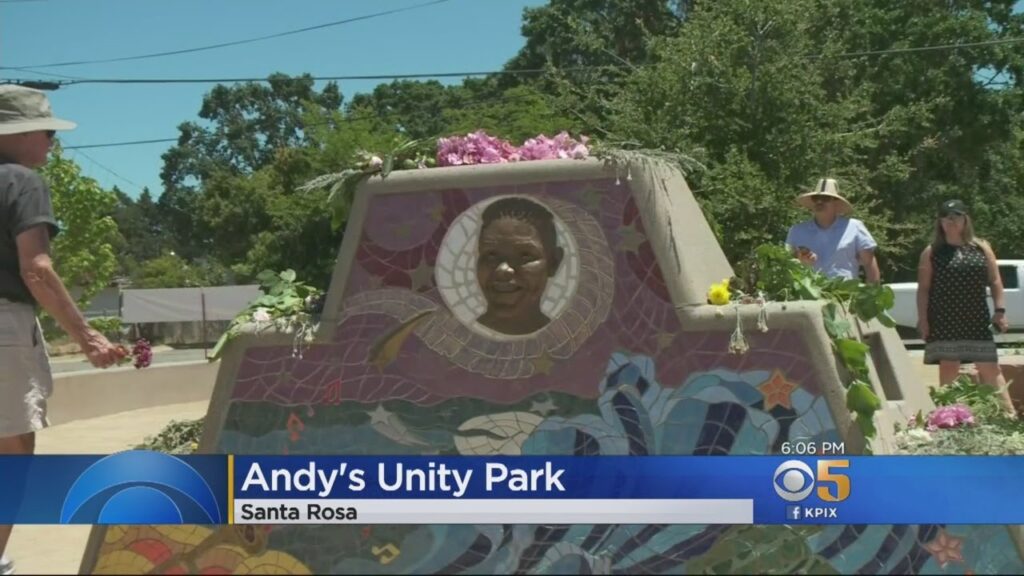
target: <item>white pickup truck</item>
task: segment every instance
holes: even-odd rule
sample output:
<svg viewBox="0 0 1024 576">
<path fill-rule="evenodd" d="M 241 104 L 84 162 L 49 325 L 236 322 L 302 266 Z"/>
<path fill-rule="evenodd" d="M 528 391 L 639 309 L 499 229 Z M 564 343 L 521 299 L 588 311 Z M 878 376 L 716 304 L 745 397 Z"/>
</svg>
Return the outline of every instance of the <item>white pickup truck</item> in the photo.
<svg viewBox="0 0 1024 576">
<path fill-rule="evenodd" d="M 1024 282 L 1024 260 L 997 260 L 998 265 L 1004 288 L 1005 296 L 1006 317 L 1011 331 L 1024 330 L 1024 292 L 1021 287 Z M 894 307 L 889 311 L 903 335 L 912 335 L 916 338 L 917 314 L 917 282 L 912 282 L 887 284 L 892 288 L 895 298 Z M 989 299 L 989 309 L 993 308 L 990 294 Z"/>
</svg>

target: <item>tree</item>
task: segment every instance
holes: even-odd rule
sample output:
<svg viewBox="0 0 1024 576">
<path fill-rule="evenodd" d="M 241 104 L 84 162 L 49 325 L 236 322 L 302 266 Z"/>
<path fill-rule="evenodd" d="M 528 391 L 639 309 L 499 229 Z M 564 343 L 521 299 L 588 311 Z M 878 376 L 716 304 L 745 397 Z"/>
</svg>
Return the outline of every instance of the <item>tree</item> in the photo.
<svg viewBox="0 0 1024 576">
<path fill-rule="evenodd" d="M 205 285 L 199 270 L 172 252 L 147 261 L 140 265 L 131 278 L 132 287 L 141 289 L 195 287 Z"/>
<path fill-rule="evenodd" d="M 119 275 L 129 276 L 138 263 L 155 258 L 170 249 L 169 240 L 160 225 L 161 220 L 159 212 L 148 188 L 144 188 L 137 201 L 114 186 L 113 192 L 117 198 L 117 202 L 112 212 L 112 216 L 117 225 L 121 238 L 115 247 L 118 258 Z"/>
<path fill-rule="evenodd" d="M 440 136 L 449 129 L 444 119 L 444 111 L 461 108 L 471 98 L 461 86 L 446 86 L 435 80 L 425 81 L 397 80 L 389 84 L 378 85 L 370 94 L 355 94 L 347 108 L 349 115 L 348 120 L 354 122 L 374 121 L 378 120 L 396 132 L 412 139 L 420 139 Z"/>
<path fill-rule="evenodd" d="M 82 176 L 80 167 L 73 161 L 64 157 L 60 146 L 55 146 L 48 162 L 40 171 L 50 188 L 53 207 L 61 232 L 54 240 L 52 250 L 56 270 L 68 287 L 80 289 L 79 305 L 84 306 L 98 292 L 109 285 L 118 266 L 113 246 L 120 241 L 117 226 L 110 214 L 118 200 L 112 192 L 105 190 L 93 179 Z"/>
<path fill-rule="evenodd" d="M 492 135 L 502 137 L 518 144 L 541 133 L 551 136 L 565 130 L 572 131 L 578 127 L 579 122 L 560 110 L 556 100 L 532 86 L 524 85 L 507 90 L 501 98 L 483 102 L 477 106 L 468 106 L 445 110 L 442 119 L 450 132 L 465 133 L 481 129 Z"/>
<path fill-rule="evenodd" d="M 984 3 L 917 0 L 896 5 L 878 0 L 839 3 L 802 0 L 737 0 L 732 2 L 698 3 L 676 35 L 652 43 L 653 64 L 633 71 L 620 94 L 612 102 L 607 128 L 643 145 L 700 153 L 709 170 L 689 177 L 706 212 L 718 223 L 723 245 L 733 263 L 747 256 L 758 242 L 783 240 L 788 225 L 805 216 L 793 209 L 792 198 L 822 176 L 837 177 L 880 243 L 887 280 L 912 276 L 916 257 L 929 231 L 938 200 L 953 194 L 973 201 L 981 209 L 994 200 L 989 187 L 994 165 L 1008 165 L 1013 121 L 1022 111 L 1018 85 L 994 91 L 980 72 L 985 69 L 1012 79 L 1020 68 L 1021 54 L 1008 47 L 948 51 L 855 55 L 900 47 L 938 45 L 1022 35 L 1021 17 L 1008 15 L 1012 0 Z"/>
<path fill-rule="evenodd" d="M 210 251 L 209 231 L 201 228 L 195 217 L 201 209 L 202 184 L 208 179 L 225 175 L 248 175 L 271 163 L 279 150 L 304 146 L 307 142 L 304 116 L 310 111 L 336 111 L 341 107 L 342 97 L 336 84 L 330 83 L 317 93 L 311 76 L 290 77 L 283 74 L 273 74 L 268 79 L 268 84 L 247 83 L 230 86 L 218 85 L 205 96 L 198 116 L 207 123 L 186 122 L 179 126 L 180 136 L 177 144 L 163 155 L 164 165 L 161 175 L 164 185 L 164 191 L 158 202 L 178 254 L 186 258 L 195 258 Z"/>
<path fill-rule="evenodd" d="M 525 45 L 505 66 L 510 69 L 535 69 L 550 65 L 558 67 L 597 66 L 620 66 L 625 63 L 642 64 L 650 60 L 648 38 L 671 35 L 677 29 L 692 5 L 692 1 L 639 0 L 552 0 L 544 6 L 524 9 L 522 33 L 526 40 Z"/>
</svg>

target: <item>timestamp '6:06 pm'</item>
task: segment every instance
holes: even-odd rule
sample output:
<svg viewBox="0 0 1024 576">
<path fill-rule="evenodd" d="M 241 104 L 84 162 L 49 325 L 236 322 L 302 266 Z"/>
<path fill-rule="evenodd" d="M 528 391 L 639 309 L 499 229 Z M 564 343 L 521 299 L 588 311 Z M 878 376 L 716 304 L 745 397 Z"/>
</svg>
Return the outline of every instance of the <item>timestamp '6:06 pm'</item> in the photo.
<svg viewBox="0 0 1024 576">
<path fill-rule="evenodd" d="M 845 455 L 845 446 L 844 442 L 832 442 L 828 441 L 816 442 L 807 441 L 807 442 L 796 441 L 792 442 L 784 442 L 781 447 L 780 453 L 784 455 Z"/>
</svg>

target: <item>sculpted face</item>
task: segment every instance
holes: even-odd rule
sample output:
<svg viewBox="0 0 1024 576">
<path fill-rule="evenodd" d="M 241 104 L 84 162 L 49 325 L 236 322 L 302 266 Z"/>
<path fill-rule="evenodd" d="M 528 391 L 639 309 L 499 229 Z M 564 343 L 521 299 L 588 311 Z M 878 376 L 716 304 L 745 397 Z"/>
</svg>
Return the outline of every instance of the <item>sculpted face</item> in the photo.
<svg viewBox="0 0 1024 576">
<path fill-rule="evenodd" d="M 479 254 L 477 262 L 477 279 L 488 305 L 487 312 L 478 320 L 483 324 L 497 331 L 508 334 L 525 334 L 538 330 L 550 321 L 541 311 L 541 303 L 549 277 L 554 275 L 562 258 L 562 249 L 552 246 L 546 248 L 540 233 L 533 224 L 518 218 L 505 216 L 493 220 L 481 230 L 479 242 Z"/>
</svg>

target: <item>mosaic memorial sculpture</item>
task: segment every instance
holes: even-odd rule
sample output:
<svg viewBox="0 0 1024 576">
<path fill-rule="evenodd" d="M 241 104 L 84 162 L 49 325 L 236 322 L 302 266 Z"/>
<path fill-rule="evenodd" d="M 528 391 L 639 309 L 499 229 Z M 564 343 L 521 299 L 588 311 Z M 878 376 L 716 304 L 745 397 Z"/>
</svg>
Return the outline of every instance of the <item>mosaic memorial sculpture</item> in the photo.
<svg viewBox="0 0 1024 576">
<path fill-rule="evenodd" d="M 692 455 L 776 454 L 786 441 L 843 442 L 848 452 L 864 449 L 864 439 L 844 403 L 843 387 L 817 303 L 767 303 L 767 332 L 753 329 L 762 309 L 742 305 L 738 318 L 706 304 L 707 287 L 734 273 L 680 172 L 655 162 L 620 166 L 590 159 L 524 162 L 400 171 L 359 187 L 319 324 L 311 342 L 296 349 L 294 335 L 260 330 L 241 335 L 226 346 L 200 449 L 200 453 L 402 455 Z M 1009 529 L 998 526 L 847 526 L 813 527 L 688 525 L 482 525 L 334 526 L 96 527 L 82 563 L 82 573 L 471 574 L 657 573 L 919 573 L 1018 572 L 1024 567 Z M 872 344 L 872 385 L 883 400 L 873 452 L 885 453 L 891 429 L 929 403 L 894 332 L 872 325 L 860 325 L 861 336 Z M 737 320 L 747 327 L 745 353 L 729 351 Z"/>
</svg>

